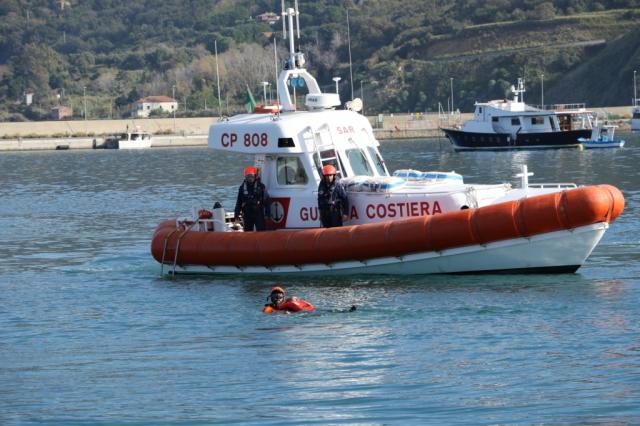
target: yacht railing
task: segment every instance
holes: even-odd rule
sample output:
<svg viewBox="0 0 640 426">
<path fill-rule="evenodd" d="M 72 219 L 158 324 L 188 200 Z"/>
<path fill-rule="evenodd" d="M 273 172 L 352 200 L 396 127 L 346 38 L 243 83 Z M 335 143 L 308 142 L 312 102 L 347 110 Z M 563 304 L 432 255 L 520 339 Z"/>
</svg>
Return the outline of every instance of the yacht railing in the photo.
<svg viewBox="0 0 640 426">
<path fill-rule="evenodd" d="M 573 183 L 529 183 L 528 188 L 551 189 L 572 189 L 577 188 L 577 184 Z"/>
<path fill-rule="evenodd" d="M 585 103 L 573 103 L 571 104 L 561 104 L 539 105 L 531 105 L 535 108 L 545 111 L 556 111 L 560 112 L 583 111 L 587 108 Z"/>
</svg>

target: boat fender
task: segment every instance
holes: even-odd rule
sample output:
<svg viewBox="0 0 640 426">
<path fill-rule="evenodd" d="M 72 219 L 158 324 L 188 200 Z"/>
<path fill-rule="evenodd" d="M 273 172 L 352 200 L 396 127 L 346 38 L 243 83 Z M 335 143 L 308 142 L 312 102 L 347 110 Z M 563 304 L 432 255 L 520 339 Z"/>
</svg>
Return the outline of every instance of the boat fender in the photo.
<svg viewBox="0 0 640 426">
<path fill-rule="evenodd" d="M 212 212 L 213 224 L 213 231 L 220 232 L 225 230 L 225 216 L 226 216 L 224 208 L 217 201 Z"/>
</svg>

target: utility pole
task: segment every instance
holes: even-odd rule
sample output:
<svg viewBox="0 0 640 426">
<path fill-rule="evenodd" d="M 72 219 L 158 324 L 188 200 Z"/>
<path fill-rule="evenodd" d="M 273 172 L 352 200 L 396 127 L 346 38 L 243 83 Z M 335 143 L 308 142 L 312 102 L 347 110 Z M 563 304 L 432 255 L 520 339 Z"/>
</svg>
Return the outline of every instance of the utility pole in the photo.
<svg viewBox="0 0 640 426">
<path fill-rule="evenodd" d="M 541 106 L 543 110 L 545 109 L 544 106 L 544 73 L 542 73 L 541 76 Z"/>
<path fill-rule="evenodd" d="M 174 135 L 176 131 L 176 113 L 177 105 L 173 105 L 173 119 Z M 175 103 L 175 85 L 173 85 L 172 88 L 172 98 Z"/>
</svg>

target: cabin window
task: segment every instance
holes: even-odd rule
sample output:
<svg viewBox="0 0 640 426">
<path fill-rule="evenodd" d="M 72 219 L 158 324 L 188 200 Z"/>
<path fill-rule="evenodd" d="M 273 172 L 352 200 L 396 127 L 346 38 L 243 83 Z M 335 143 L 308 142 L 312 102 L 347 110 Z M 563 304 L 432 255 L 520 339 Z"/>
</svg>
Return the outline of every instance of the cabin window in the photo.
<svg viewBox="0 0 640 426">
<path fill-rule="evenodd" d="M 492 117 L 492 122 L 497 122 L 499 121 L 499 117 Z"/>
<path fill-rule="evenodd" d="M 479 107 L 479 113 L 482 114 L 482 107 Z"/>
<path fill-rule="evenodd" d="M 518 125 L 520 125 L 520 119 L 518 118 L 512 118 L 511 120 L 511 124 L 515 126 Z"/>
<path fill-rule="evenodd" d="M 368 150 L 371 158 L 372 158 L 374 165 L 379 175 L 384 176 L 388 176 L 388 173 L 385 167 L 384 162 L 382 158 L 379 153 L 375 147 L 367 147 Z"/>
<path fill-rule="evenodd" d="M 294 144 L 293 138 L 278 138 L 278 148 L 290 148 L 295 147 L 295 142 Z"/>
<path fill-rule="evenodd" d="M 308 178 L 301 160 L 299 157 L 290 156 L 288 157 L 278 157 L 276 161 L 277 175 L 277 183 L 280 185 L 306 185 L 308 182 Z"/>
<path fill-rule="evenodd" d="M 550 115 L 549 120 L 550 126 L 552 130 L 552 131 L 556 131 L 556 128 L 555 123 L 552 117 Z"/>
<path fill-rule="evenodd" d="M 531 117 L 531 124 L 534 125 L 543 125 L 544 123 L 544 117 Z"/>
<path fill-rule="evenodd" d="M 346 151 L 347 157 L 353 171 L 356 176 L 360 175 L 373 176 L 373 173 L 368 163 L 364 154 L 361 150 L 357 148 L 353 148 Z"/>
<path fill-rule="evenodd" d="M 633 117 L 633 119 L 640 119 L 640 112 L 634 112 Z"/>
</svg>

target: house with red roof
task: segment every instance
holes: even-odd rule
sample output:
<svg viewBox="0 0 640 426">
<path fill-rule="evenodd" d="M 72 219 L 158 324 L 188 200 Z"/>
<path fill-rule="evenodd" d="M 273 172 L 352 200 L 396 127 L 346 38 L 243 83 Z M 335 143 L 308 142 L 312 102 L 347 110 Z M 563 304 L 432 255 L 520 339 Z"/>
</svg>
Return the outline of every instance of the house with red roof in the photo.
<svg viewBox="0 0 640 426">
<path fill-rule="evenodd" d="M 178 102 L 173 98 L 166 96 L 148 96 L 140 99 L 133 103 L 131 114 L 134 117 L 149 117 L 150 113 L 155 110 L 162 110 L 163 112 L 172 113 L 178 109 Z"/>
</svg>

